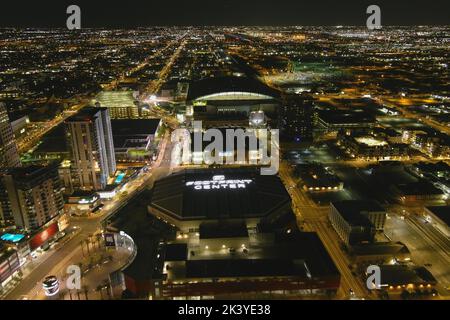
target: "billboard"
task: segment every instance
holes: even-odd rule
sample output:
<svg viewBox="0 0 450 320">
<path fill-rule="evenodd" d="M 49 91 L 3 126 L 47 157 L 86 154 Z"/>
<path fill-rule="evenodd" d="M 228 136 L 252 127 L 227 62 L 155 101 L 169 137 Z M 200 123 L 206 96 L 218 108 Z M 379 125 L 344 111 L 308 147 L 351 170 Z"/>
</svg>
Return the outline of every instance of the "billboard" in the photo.
<svg viewBox="0 0 450 320">
<path fill-rule="evenodd" d="M 104 234 L 105 246 L 108 247 L 115 247 L 115 238 L 113 233 L 106 233 Z"/>
<path fill-rule="evenodd" d="M 34 236 L 32 238 L 29 243 L 30 249 L 33 250 L 37 248 L 42 245 L 54 236 L 59 230 L 58 224 L 59 223 L 55 222 Z"/>
</svg>

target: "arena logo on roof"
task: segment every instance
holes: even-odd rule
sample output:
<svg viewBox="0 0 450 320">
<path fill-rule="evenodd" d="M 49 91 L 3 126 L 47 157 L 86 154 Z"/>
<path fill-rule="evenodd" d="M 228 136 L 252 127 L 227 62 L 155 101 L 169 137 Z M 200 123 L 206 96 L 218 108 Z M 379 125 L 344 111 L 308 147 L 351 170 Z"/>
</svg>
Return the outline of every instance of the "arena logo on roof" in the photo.
<svg viewBox="0 0 450 320">
<path fill-rule="evenodd" d="M 186 186 L 192 186 L 196 190 L 200 190 L 223 189 L 245 189 L 248 184 L 252 183 L 252 179 L 233 179 L 227 180 L 224 175 L 217 175 L 213 176 L 211 180 L 204 180 L 190 181 L 186 182 Z"/>
</svg>

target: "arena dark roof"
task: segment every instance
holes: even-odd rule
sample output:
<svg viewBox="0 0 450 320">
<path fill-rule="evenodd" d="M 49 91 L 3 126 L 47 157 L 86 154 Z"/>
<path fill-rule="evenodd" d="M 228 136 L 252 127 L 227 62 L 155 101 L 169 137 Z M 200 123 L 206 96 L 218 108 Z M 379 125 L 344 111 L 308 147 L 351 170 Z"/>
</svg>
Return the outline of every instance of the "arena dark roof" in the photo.
<svg viewBox="0 0 450 320">
<path fill-rule="evenodd" d="M 261 175 L 259 169 L 251 168 L 241 169 L 210 169 L 186 170 L 156 181 L 150 206 L 169 215 L 181 220 L 201 220 L 231 218 L 255 218 L 265 216 L 289 203 L 290 197 L 278 176 L 274 175 Z M 194 181 L 211 181 L 216 176 L 224 175 L 226 180 L 252 180 L 244 184 L 246 188 L 228 188 L 201 190 L 195 190 Z"/>
<path fill-rule="evenodd" d="M 194 100 L 200 97 L 212 94 L 224 92 L 248 92 L 262 94 L 270 96 L 276 99 L 279 98 L 279 93 L 258 80 L 247 77 L 233 77 L 225 77 L 207 78 L 191 83 L 189 89 L 187 100 Z"/>
<path fill-rule="evenodd" d="M 200 239 L 230 238 L 248 238 L 248 233 L 247 226 L 244 221 L 233 222 L 222 221 L 218 222 L 205 222 L 200 224 L 199 229 L 199 235 Z"/>
<path fill-rule="evenodd" d="M 230 256 L 224 256 L 224 258 L 207 260 L 203 259 L 186 260 L 186 278 L 214 278 L 227 277 L 292 276 L 303 278 L 339 277 L 339 272 L 316 233 L 308 232 L 295 232 L 294 234 L 283 237 L 285 238 L 276 237 L 276 243 L 267 247 L 263 247 L 258 258 L 234 258 Z"/>
</svg>

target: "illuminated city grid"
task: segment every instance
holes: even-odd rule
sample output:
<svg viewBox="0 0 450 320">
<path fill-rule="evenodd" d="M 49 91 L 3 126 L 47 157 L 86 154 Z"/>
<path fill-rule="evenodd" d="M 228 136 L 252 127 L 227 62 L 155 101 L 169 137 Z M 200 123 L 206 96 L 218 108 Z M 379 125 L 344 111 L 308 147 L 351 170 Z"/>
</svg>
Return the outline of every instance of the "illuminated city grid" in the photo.
<svg viewBox="0 0 450 320">
<path fill-rule="evenodd" d="M 450 299 L 450 241 L 449 214 L 450 175 L 449 26 L 385 27 L 371 31 L 364 27 L 262 27 L 243 27 L 153 27 L 133 29 L 80 29 L 76 34 L 64 29 L 0 29 L 0 166 L 1 237 L 0 256 L 0 292 L 2 299 L 92 299 L 207 299 L 224 298 L 373 300 L 380 299 Z M 258 143 L 273 136 L 264 129 L 279 129 L 280 164 L 276 176 L 263 176 L 255 165 L 246 163 L 247 159 L 260 158 L 260 150 L 252 150 L 244 143 L 246 162 L 215 164 L 205 162 L 208 142 L 183 153 L 184 143 L 194 136 L 193 121 L 202 120 L 203 134 L 208 129 L 246 129 L 259 138 Z M 66 287 L 67 267 L 80 266 L 83 284 L 80 290 Z M 381 267 L 381 290 L 366 287 L 367 269 L 371 265 Z M 223 158 L 236 156 L 236 147 L 216 153 Z"/>
</svg>

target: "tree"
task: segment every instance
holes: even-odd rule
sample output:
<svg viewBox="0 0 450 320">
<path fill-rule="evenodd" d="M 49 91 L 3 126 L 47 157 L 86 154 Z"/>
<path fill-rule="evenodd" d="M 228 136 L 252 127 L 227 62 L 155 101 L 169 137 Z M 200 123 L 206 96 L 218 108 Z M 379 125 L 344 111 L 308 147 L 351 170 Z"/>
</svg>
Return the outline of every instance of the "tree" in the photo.
<svg viewBox="0 0 450 320">
<path fill-rule="evenodd" d="M 99 250 L 100 248 L 100 244 L 102 239 L 102 235 L 99 233 L 97 233 L 96 236 L 97 243 L 98 245 Z"/>
<path fill-rule="evenodd" d="M 96 291 L 100 293 L 101 297 L 101 300 L 104 300 L 103 293 L 103 287 L 100 285 L 98 285 L 96 289 Z"/>
<path fill-rule="evenodd" d="M 89 239 L 85 239 L 84 241 L 86 244 L 86 246 L 87 250 L 89 256 L 90 254 L 89 246 L 90 240 Z"/>
<path fill-rule="evenodd" d="M 82 252 L 83 257 L 85 254 L 84 250 L 83 249 L 83 245 L 84 241 L 82 240 L 80 240 L 80 244 Z"/>
<path fill-rule="evenodd" d="M 88 292 L 89 288 L 86 284 L 85 286 L 84 284 L 83 289 L 85 296 L 86 300 L 90 300 L 88 298 Z"/>
<path fill-rule="evenodd" d="M 111 293 L 112 289 L 109 281 L 107 280 L 105 280 L 104 283 L 104 287 L 106 288 L 108 297 L 111 301 L 112 299 L 113 298 Z"/>
</svg>

